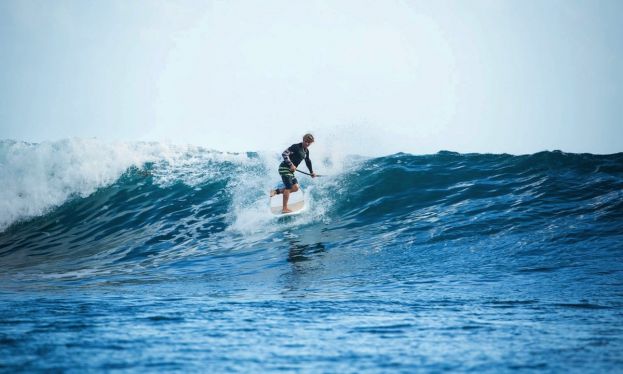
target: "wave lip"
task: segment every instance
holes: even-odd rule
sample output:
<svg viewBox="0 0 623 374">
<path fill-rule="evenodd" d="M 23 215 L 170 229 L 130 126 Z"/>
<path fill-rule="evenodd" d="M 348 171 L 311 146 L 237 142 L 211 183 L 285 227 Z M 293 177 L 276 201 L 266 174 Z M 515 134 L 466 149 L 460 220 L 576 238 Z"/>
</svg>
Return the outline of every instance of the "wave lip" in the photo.
<svg viewBox="0 0 623 374">
<path fill-rule="evenodd" d="M 86 198 L 99 188 L 113 183 L 131 166 L 141 166 L 146 162 L 154 159 L 154 152 L 157 145 L 119 143 L 109 144 L 87 139 L 73 139 L 54 142 L 45 142 L 38 144 L 10 141 L 0 141 L 0 178 L 3 182 L 0 191 L 0 231 L 4 230 L 14 222 L 42 215 L 66 202 L 72 197 Z"/>
<path fill-rule="evenodd" d="M 210 163 L 217 163 L 216 171 L 220 168 L 223 162 L 245 162 L 250 158 L 245 154 L 228 154 L 191 146 L 178 146 L 155 143 L 102 142 L 95 139 L 67 139 L 53 142 L 30 143 L 7 140 L 0 141 L 0 178 L 2 185 L 0 191 L 0 233 L 16 222 L 44 215 L 75 198 L 87 198 L 98 190 L 114 184 L 131 168 L 144 169 L 146 165 L 157 165 L 154 171 L 156 183 L 163 185 L 181 181 L 187 184 L 199 183 L 215 175 L 215 168 L 210 168 Z"/>
</svg>

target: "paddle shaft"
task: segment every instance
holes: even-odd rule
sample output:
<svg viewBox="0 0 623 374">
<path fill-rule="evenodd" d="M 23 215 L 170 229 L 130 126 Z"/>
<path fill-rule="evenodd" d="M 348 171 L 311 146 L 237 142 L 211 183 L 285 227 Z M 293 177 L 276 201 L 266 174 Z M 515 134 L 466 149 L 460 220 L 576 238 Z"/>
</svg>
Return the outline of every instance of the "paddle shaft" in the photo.
<svg viewBox="0 0 623 374">
<path fill-rule="evenodd" d="M 307 173 L 303 171 L 301 171 L 297 169 L 296 171 L 306 175 L 311 176 L 311 174 L 309 173 Z M 316 175 L 316 177 L 321 177 L 324 175 Z"/>
</svg>

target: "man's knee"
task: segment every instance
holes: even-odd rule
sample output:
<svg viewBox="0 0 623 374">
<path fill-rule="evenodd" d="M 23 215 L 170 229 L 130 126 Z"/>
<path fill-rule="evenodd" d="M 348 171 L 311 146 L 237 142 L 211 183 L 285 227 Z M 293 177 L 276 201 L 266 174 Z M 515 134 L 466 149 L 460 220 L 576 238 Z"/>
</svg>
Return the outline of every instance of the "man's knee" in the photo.
<svg viewBox="0 0 623 374">
<path fill-rule="evenodd" d="M 292 192 L 296 192 L 300 189 L 299 188 L 298 184 L 296 184 L 292 186 L 291 191 Z"/>
</svg>

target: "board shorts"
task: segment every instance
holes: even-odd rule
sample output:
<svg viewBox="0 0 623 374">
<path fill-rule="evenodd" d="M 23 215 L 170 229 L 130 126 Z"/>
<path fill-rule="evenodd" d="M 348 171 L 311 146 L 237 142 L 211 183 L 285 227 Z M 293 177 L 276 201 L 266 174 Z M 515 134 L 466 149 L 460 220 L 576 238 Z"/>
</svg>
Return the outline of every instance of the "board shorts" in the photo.
<svg viewBox="0 0 623 374">
<path fill-rule="evenodd" d="M 285 186 L 285 188 L 289 190 L 292 189 L 293 185 L 298 184 L 298 181 L 287 165 L 280 165 L 279 169 L 279 173 Z"/>
</svg>

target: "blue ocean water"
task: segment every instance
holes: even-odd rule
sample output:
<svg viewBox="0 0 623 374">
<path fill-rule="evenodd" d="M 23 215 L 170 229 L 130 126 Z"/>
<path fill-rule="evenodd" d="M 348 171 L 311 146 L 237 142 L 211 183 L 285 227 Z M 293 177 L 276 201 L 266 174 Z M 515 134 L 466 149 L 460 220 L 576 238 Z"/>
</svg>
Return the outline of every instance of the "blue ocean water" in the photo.
<svg viewBox="0 0 623 374">
<path fill-rule="evenodd" d="M 104 144 L 86 139 L 36 144 L 0 141 L 0 371 L 63 371 L 342 372 L 621 372 L 623 360 L 623 155 L 569 154 L 557 151 L 522 156 L 442 152 L 431 155 L 396 154 L 372 158 L 317 154 L 314 165 L 323 178 L 299 177 L 311 207 L 300 216 L 277 218 L 267 212 L 267 189 L 277 182 L 278 154 L 230 154 L 197 147 L 176 147 L 153 143 Z"/>
</svg>

